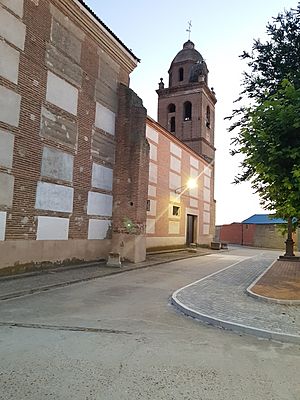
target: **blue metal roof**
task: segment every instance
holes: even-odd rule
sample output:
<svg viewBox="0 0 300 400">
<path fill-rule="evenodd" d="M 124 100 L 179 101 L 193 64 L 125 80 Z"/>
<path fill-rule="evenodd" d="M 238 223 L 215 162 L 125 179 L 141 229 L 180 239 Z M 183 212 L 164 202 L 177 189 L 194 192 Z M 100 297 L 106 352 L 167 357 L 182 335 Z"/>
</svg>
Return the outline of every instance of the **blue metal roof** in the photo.
<svg viewBox="0 0 300 400">
<path fill-rule="evenodd" d="M 282 224 L 286 223 L 286 220 L 279 218 L 272 218 L 272 214 L 254 214 L 254 215 L 243 221 L 241 222 L 244 224 Z"/>
</svg>

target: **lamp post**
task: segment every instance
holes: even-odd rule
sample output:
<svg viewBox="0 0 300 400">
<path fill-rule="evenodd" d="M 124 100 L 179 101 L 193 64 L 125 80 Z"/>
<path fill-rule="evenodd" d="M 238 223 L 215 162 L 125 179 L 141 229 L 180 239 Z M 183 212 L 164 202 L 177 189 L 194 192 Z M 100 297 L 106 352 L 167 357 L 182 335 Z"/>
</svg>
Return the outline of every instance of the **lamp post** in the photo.
<svg viewBox="0 0 300 400">
<path fill-rule="evenodd" d="M 192 178 L 190 177 L 185 185 L 181 186 L 182 187 L 177 188 L 174 190 L 176 194 L 180 194 L 186 190 L 194 189 L 198 186 L 197 181 L 195 178 Z M 181 189 L 186 188 L 183 190 Z"/>
</svg>

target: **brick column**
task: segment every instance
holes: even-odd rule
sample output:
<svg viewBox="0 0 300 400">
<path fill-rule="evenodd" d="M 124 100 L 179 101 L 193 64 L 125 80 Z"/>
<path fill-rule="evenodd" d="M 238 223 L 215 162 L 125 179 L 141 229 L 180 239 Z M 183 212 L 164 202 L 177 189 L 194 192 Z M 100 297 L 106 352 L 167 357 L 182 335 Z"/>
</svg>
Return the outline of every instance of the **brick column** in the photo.
<svg viewBox="0 0 300 400">
<path fill-rule="evenodd" d="M 112 251 L 120 253 L 122 259 L 126 259 L 133 262 L 139 262 L 145 260 L 146 254 L 146 240 L 145 236 L 146 224 L 146 206 L 148 194 L 149 160 L 149 145 L 146 139 L 146 120 L 147 110 L 143 107 L 142 100 L 130 89 L 124 85 L 120 84 L 119 93 L 119 108 L 116 126 L 116 158 L 114 170 L 114 176 L 113 191 L 114 195 Z"/>
</svg>

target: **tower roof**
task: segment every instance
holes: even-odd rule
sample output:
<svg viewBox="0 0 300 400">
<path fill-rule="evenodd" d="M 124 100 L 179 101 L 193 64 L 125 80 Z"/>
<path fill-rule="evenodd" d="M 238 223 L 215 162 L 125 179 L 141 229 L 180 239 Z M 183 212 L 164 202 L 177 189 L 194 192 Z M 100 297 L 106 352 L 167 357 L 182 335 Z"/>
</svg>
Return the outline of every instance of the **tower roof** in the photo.
<svg viewBox="0 0 300 400">
<path fill-rule="evenodd" d="M 195 46 L 193 42 L 189 40 L 183 44 L 183 49 L 179 51 L 173 60 L 171 64 L 171 66 L 175 63 L 179 63 L 187 61 L 193 61 L 194 63 L 203 61 L 203 58 L 201 54 L 196 50 L 195 51 Z"/>
</svg>

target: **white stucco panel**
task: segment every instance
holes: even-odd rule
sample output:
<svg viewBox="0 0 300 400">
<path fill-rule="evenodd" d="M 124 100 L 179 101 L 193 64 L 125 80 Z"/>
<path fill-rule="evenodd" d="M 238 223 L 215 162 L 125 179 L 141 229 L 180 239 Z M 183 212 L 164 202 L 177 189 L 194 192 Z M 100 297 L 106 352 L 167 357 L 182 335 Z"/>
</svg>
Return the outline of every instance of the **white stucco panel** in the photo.
<svg viewBox="0 0 300 400">
<path fill-rule="evenodd" d="M 73 163 L 74 157 L 70 154 L 61 151 L 56 149 L 45 146 L 43 150 L 42 163 L 41 172 L 42 176 L 49 177 L 56 179 L 61 180 L 72 182 L 73 178 Z"/>
<path fill-rule="evenodd" d="M 18 83 L 19 62 L 20 54 L 18 51 L 7 44 L 3 41 L 0 41 L 0 76 L 1 76 L 10 81 L 16 84 Z"/>
<path fill-rule="evenodd" d="M 205 235 L 209 235 L 210 227 L 210 225 L 204 224 L 203 227 L 203 234 Z"/>
<path fill-rule="evenodd" d="M 156 131 L 152 128 L 147 125 L 146 128 L 146 137 L 156 143 L 158 143 L 158 132 Z"/>
<path fill-rule="evenodd" d="M 181 200 L 180 193 L 176 193 L 173 191 L 174 192 L 170 192 L 170 202 L 173 203 L 180 204 L 181 202 Z"/>
<path fill-rule="evenodd" d="M 211 168 L 207 167 L 205 167 L 204 172 L 205 175 L 209 177 L 211 177 L 212 173 L 212 172 Z"/>
<path fill-rule="evenodd" d="M 170 152 L 176 156 L 180 158 L 181 158 L 182 153 L 182 149 L 178 146 L 171 142 L 170 145 Z"/>
<path fill-rule="evenodd" d="M 198 161 L 195 157 L 191 156 L 190 157 L 190 165 L 196 169 L 199 170 L 199 159 Z"/>
<path fill-rule="evenodd" d="M 112 191 L 113 181 L 113 170 L 111 169 L 95 163 L 93 163 L 92 174 L 92 186 L 96 188 Z"/>
<path fill-rule="evenodd" d="M 148 215 L 152 216 L 156 216 L 156 207 L 157 203 L 156 200 L 152 200 L 151 198 L 150 203 L 150 210 L 148 211 L 147 212 Z"/>
<path fill-rule="evenodd" d="M 149 219 L 151 218 L 147 219 L 146 224 L 146 233 L 149 234 L 154 234 L 155 232 L 155 219 Z"/>
<path fill-rule="evenodd" d="M 4 241 L 5 239 L 6 222 L 6 217 L 7 213 L 5 212 L 0 212 L 0 241 Z"/>
<path fill-rule="evenodd" d="M 181 175 L 175 174 L 177 173 L 169 172 L 169 188 L 174 190 L 178 189 L 182 186 L 181 181 Z"/>
<path fill-rule="evenodd" d="M 149 143 L 150 145 L 150 159 L 154 161 L 157 161 L 157 146 L 153 145 L 155 144 Z"/>
<path fill-rule="evenodd" d="M 179 173 L 181 172 L 181 160 L 180 160 L 177 158 L 171 155 L 170 162 L 170 168 L 175 171 Z"/>
<path fill-rule="evenodd" d="M 208 176 L 204 176 L 204 186 L 208 188 L 209 190 L 211 186 L 211 180 Z"/>
<path fill-rule="evenodd" d="M 194 168 L 190 168 L 190 177 L 196 179 L 194 178 L 198 178 L 199 177 L 199 173 L 198 170 Z"/>
<path fill-rule="evenodd" d="M 111 221 L 107 220 L 102 220 L 90 219 L 89 222 L 88 235 L 88 239 L 93 240 L 99 240 L 104 239 L 107 237 L 107 233 L 111 225 Z"/>
<path fill-rule="evenodd" d="M 78 89 L 56 75 L 49 71 L 48 72 L 47 85 L 46 100 L 53 104 L 74 115 L 77 115 L 78 95 Z"/>
<path fill-rule="evenodd" d="M 210 204 L 204 203 L 203 208 L 205 211 L 210 211 Z"/>
<path fill-rule="evenodd" d="M 110 195 L 108 195 L 100 193 L 93 192 L 89 192 L 88 197 L 88 202 L 87 213 L 88 215 L 107 216 L 112 216 L 112 205 L 113 197 Z"/>
<path fill-rule="evenodd" d="M 148 196 L 155 197 L 156 197 L 156 187 L 151 185 L 149 185 L 148 188 Z"/>
<path fill-rule="evenodd" d="M 0 86 L 0 121 L 16 127 L 18 127 L 19 123 L 21 96 L 13 91 L 2 86 Z"/>
<path fill-rule="evenodd" d="M 48 217 L 44 216 L 38 216 L 37 236 L 37 240 L 68 240 L 69 224 L 69 219 L 67 218 Z"/>
<path fill-rule="evenodd" d="M 150 182 L 157 183 L 157 165 L 153 163 L 150 162 L 149 167 L 149 180 Z"/>
<path fill-rule="evenodd" d="M 14 141 L 14 135 L 6 131 L 0 130 L 0 166 L 4 167 L 9 169 L 12 168 L 13 155 Z"/>
<path fill-rule="evenodd" d="M 0 36 L 4 37 L 7 41 L 13 44 L 20 49 L 24 50 L 25 38 L 26 32 L 26 28 L 25 24 L 18 19 L 9 12 L 7 11 L 0 5 Z"/>
<path fill-rule="evenodd" d="M 199 204 L 199 203 L 197 199 L 191 198 L 190 199 L 190 207 L 195 208 L 197 208 L 198 210 Z"/>
<path fill-rule="evenodd" d="M 211 223 L 210 222 L 210 213 L 205 211 L 203 213 L 203 222 L 207 224 Z"/>
<path fill-rule="evenodd" d="M 0 206 L 2 206 L 11 207 L 13 202 L 14 186 L 14 176 L 9 174 L 4 173 L 0 173 Z"/>
<path fill-rule="evenodd" d="M 203 200 L 209 203 L 210 201 L 210 197 L 211 193 L 209 189 L 205 188 L 203 190 Z"/>
<path fill-rule="evenodd" d="M 37 187 L 35 208 L 38 209 L 53 211 L 72 213 L 73 209 L 73 195 L 74 189 L 69 187 L 55 184 L 43 182 L 38 182 Z"/>
<path fill-rule="evenodd" d="M 113 135 L 115 134 L 115 122 L 116 116 L 114 112 L 105 107 L 101 104 L 97 102 L 96 105 L 96 109 L 95 126 L 100 129 L 101 129 L 110 134 Z"/>
<path fill-rule="evenodd" d="M 179 234 L 180 232 L 180 222 L 173 221 L 169 221 L 169 228 L 168 230 L 169 234 Z"/>
<path fill-rule="evenodd" d="M 17 15 L 22 18 L 23 14 L 23 6 L 24 0 L 1 0 L 0 3 L 1 3 L 11 10 Z"/>
</svg>

